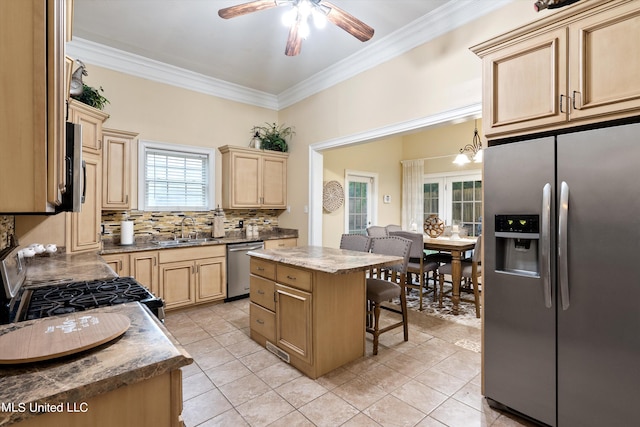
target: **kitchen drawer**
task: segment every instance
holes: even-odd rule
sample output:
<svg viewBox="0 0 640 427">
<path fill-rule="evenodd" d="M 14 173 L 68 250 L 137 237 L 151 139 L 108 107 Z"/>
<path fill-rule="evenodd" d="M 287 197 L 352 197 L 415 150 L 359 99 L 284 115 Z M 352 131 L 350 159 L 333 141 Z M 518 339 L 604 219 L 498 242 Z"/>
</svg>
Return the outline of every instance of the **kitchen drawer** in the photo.
<svg viewBox="0 0 640 427">
<path fill-rule="evenodd" d="M 277 265 L 276 281 L 279 283 L 284 284 L 303 290 L 311 292 L 312 288 L 312 272 L 283 265 Z"/>
<path fill-rule="evenodd" d="M 268 261 L 251 257 L 250 270 L 251 274 L 257 275 L 263 277 L 270 279 L 275 280 L 276 276 L 276 267 L 275 263 Z"/>
<path fill-rule="evenodd" d="M 274 249 L 288 247 L 293 247 L 297 246 L 297 238 L 288 238 L 286 239 L 268 240 L 264 241 L 265 249 Z"/>
<path fill-rule="evenodd" d="M 159 263 L 163 263 L 181 261 L 191 261 L 198 259 L 222 257 L 226 257 L 226 245 L 205 245 L 203 246 L 199 246 L 169 249 L 164 249 L 159 251 Z"/>
<path fill-rule="evenodd" d="M 276 334 L 276 329 L 275 324 L 276 320 L 275 313 L 264 308 L 254 303 L 250 303 L 250 329 L 265 337 L 268 341 L 275 342 Z"/>
<path fill-rule="evenodd" d="M 275 300 L 274 296 L 275 292 L 275 282 L 254 275 L 250 275 L 250 300 L 255 303 L 260 305 L 272 311 L 275 311 Z"/>
</svg>

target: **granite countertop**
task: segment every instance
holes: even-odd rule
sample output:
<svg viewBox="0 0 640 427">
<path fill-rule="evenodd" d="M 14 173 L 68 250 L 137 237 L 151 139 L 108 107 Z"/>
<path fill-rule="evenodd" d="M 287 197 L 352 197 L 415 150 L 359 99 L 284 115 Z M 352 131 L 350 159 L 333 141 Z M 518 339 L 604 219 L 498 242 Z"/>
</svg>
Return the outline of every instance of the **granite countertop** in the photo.
<svg viewBox="0 0 640 427">
<path fill-rule="evenodd" d="M 31 403 L 52 405 L 69 402 L 80 402 L 123 386 L 149 379 L 192 363 L 193 359 L 171 337 L 168 331 L 148 309 L 137 302 L 90 310 L 86 313 L 117 313 L 125 315 L 132 321 L 130 327 L 120 338 L 87 351 L 53 360 L 17 365 L 0 365 L 0 403 L 24 403 L 28 409 Z M 14 423 L 34 415 L 28 411 L 22 412 L 0 412 L 0 426 Z M 0 335 L 43 320 L 39 319 L 0 326 Z"/>
<path fill-rule="evenodd" d="M 117 277 L 117 275 L 104 261 L 95 251 L 75 254 L 55 253 L 50 256 L 38 256 L 26 259 L 26 281 L 25 285 L 33 284 L 42 281 L 48 282 L 52 281 L 69 279 L 75 281 L 90 280 Z"/>
<path fill-rule="evenodd" d="M 213 238 L 206 236 L 207 241 L 203 242 L 186 242 L 175 246 L 163 247 L 154 243 L 154 239 L 148 237 L 136 239 L 133 245 L 121 245 L 116 241 L 104 241 L 101 254 L 112 254 L 143 251 L 179 248 L 196 246 L 215 245 L 223 245 L 256 241 L 273 240 L 291 238 L 298 238 L 298 231 L 295 229 L 278 228 L 274 230 L 260 232 L 257 236 L 248 237 L 245 232 L 236 231 L 228 232 L 225 237 L 217 238 Z"/>
<path fill-rule="evenodd" d="M 297 247 L 272 249 L 268 250 L 264 249 L 247 252 L 250 256 L 321 272 L 336 274 L 341 274 L 362 271 L 375 267 L 380 267 L 392 265 L 402 261 L 402 257 L 396 256 L 390 256 L 356 251 L 314 246 L 301 246 Z"/>
</svg>

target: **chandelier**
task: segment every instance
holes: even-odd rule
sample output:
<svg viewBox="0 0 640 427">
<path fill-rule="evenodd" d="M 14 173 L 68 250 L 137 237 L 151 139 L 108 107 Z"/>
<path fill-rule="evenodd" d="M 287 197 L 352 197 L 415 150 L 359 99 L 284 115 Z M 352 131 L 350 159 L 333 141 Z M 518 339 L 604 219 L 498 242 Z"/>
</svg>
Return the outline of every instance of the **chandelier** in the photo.
<svg viewBox="0 0 640 427">
<path fill-rule="evenodd" d="M 478 132 L 477 127 L 477 119 L 474 126 L 475 127 L 474 132 L 472 143 L 468 144 L 461 148 L 459 153 L 454 160 L 453 163 L 460 165 L 469 164 L 472 160 L 476 163 L 481 163 L 483 155 L 481 139 Z"/>
</svg>

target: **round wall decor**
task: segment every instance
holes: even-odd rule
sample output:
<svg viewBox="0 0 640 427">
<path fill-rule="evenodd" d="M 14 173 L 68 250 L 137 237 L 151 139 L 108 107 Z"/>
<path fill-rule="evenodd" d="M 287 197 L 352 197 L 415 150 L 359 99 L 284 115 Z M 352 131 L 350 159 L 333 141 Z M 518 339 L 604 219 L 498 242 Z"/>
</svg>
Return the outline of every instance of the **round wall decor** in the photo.
<svg viewBox="0 0 640 427">
<path fill-rule="evenodd" d="M 344 190 L 342 186 L 339 182 L 334 180 L 335 181 L 329 181 L 324 184 L 323 193 L 323 208 L 328 212 L 333 212 L 342 206 L 344 199 Z"/>
</svg>

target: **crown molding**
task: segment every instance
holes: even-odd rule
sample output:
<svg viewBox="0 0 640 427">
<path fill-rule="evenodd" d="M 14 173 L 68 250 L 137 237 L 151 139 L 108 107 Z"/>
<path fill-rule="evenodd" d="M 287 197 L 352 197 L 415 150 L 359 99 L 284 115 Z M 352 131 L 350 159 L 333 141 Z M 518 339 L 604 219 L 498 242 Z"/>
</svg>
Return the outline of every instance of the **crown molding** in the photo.
<svg viewBox="0 0 640 427">
<path fill-rule="evenodd" d="M 210 77 L 178 67 L 96 43 L 80 38 L 74 37 L 71 42 L 66 43 L 66 51 L 69 56 L 76 58 L 80 58 L 88 63 L 123 73 L 182 88 L 230 100 L 275 110 L 279 110 L 276 96 L 271 94 Z"/>
<path fill-rule="evenodd" d="M 77 37 L 66 43 L 67 54 L 92 64 L 116 71 L 234 101 L 271 109 L 276 111 L 290 106 L 304 99 L 396 57 L 441 35 L 506 5 L 515 0 L 497 0 L 480 2 L 476 0 L 453 0 L 386 37 L 369 44 L 365 48 L 277 95 L 267 93 L 204 75 Z"/>
</svg>

